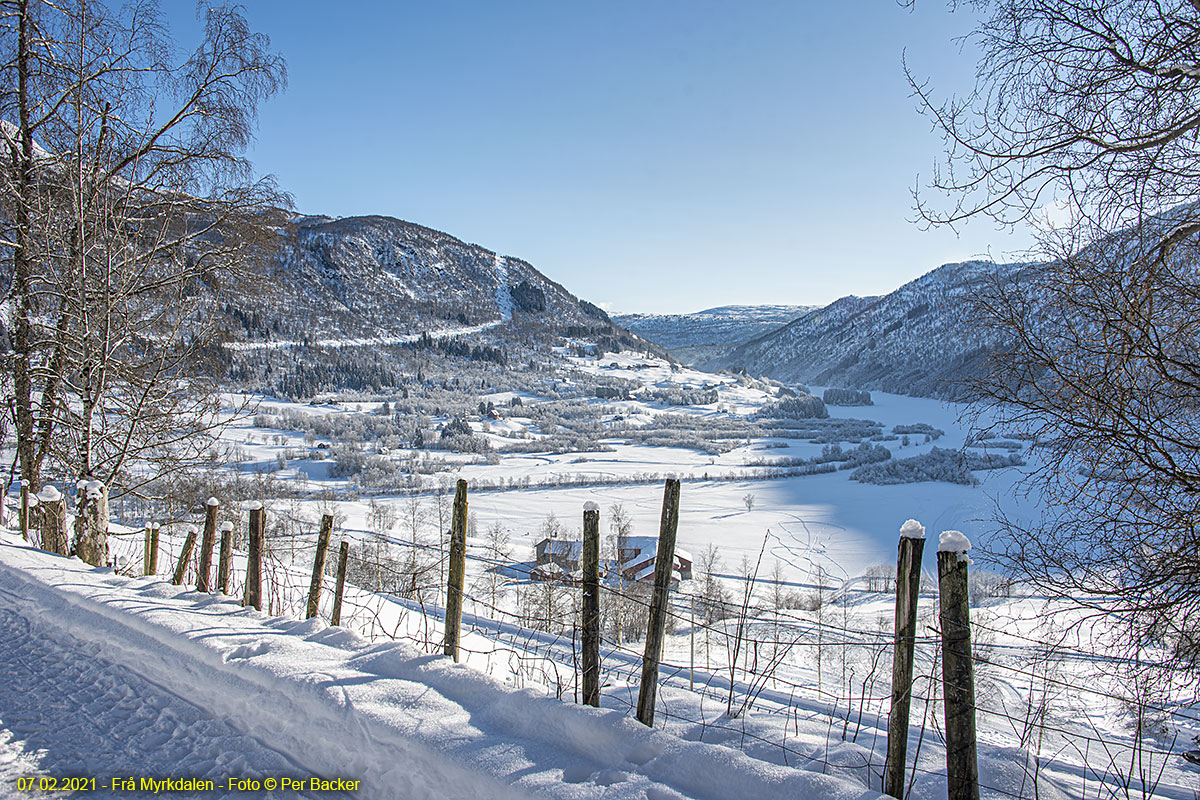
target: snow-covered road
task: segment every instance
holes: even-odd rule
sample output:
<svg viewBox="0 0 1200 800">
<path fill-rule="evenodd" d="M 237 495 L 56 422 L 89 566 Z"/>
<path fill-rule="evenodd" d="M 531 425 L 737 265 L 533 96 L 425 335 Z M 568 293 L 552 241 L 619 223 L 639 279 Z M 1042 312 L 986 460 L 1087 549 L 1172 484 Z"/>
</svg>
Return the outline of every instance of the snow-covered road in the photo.
<svg viewBox="0 0 1200 800">
<path fill-rule="evenodd" d="M 506 689 L 480 673 L 397 643 L 372 645 L 346 631 L 311 622 L 268 617 L 225 600 L 186 591 L 154 579 L 129 579 L 24 547 L 9 534 L 0 534 L 0 785 L 0 796 L 17 796 L 16 778 L 24 775 L 162 778 L 212 778 L 219 788 L 228 779 L 339 777 L 364 781 L 356 798 L 487 798 L 528 797 L 666 800 L 670 798 L 803 797 L 855 800 L 879 797 L 845 781 L 756 761 L 728 748 L 688 741 L 641 726 L 617 712 L 579 708 L 531 692 Z M 303 796 L 295 792 L 263 792 L 239 796 Z"/>
</svg>

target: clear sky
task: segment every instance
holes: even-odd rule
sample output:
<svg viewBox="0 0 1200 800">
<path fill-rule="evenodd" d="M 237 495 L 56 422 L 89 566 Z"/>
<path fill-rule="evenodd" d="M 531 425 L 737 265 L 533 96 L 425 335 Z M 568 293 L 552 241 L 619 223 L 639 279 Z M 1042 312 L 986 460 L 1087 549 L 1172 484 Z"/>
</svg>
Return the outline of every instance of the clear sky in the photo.
<svg viewBox="0 0 1200 800">
<path fill-rule="evenodd" d="M 900 58 L 948 91 L 970 87 L 975 58 L 951 40 L 970 29 L 971 17 L 931 1 L 911 12 L 888 0 L 841 3 L 818 0 L 609 0 L 587 4 L 562 0 L 381 1 L 251 0 L 247 16 L 288 60 L 289 89 L 263 107 L 253 158 L 259 170 L 275 174 L 302 212 L 340 216 L 380 214 L 417 222 L 500 252 L 521 257 L 576 294 L 613 311 L 677 313 L 732 303 L 825 303 L 844 295 L 885 293 L 945 262 L 984 255 L 1000 258 L 1028 243 L 981 221 L 958 231 L 922 231 L 913 221 L 911 189 L 929 172 L 941 145 L 909 96 Z M 166 1 L 181 46 L 197 30 L 191 1 Z"/>
</svg>

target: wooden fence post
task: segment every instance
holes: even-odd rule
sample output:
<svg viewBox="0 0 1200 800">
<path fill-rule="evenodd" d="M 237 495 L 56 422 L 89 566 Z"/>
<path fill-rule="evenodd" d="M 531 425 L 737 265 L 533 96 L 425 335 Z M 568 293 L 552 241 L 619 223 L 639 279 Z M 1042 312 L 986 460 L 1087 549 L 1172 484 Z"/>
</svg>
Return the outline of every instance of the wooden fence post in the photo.
<svg viewBox="0 0 1200 800">
<path fill-rule="evenodd" d="M 318 616 L 321 590 L 323 583 L 326 554 L 331 535 L 334 520 L 332 515 L 325 513 L 322 517 L 308 598 L 306 613 L 306 620 Z"/>
<path fill-rule="evenodd" d="M 154 522 L 149 524 L 151 528 L 150 545 L 150 555 L 149 570 L 148 574 L 157 575 L 157 569 L 160 539 L 160 523 Z"/>
<path fill-rule="evenodd" d="M 151 523 L 147 522 L 144 529 L 143 576 L 153 574 L 150 568 L 151 558 L 151 541 L 152 527 Z"/>
<path fill-rule="evenodd" d="M 29 499 L 30 495 L 29 490 L 28 483 L 25 479 L 21 479 L 20 488 L 20 506 L 18 514 L 19 530 L 24 541 L 29 541 L 29 512 L 30 506 Z"/>
<path fill-rule="evenodd" d="M 903 798 L 910 716 L 918 598 L 925 529 L 918 521 L 909 519 L 901 528 L 898 550 L 895 619 L 895 632 L 891 699 L 891 708 L 888 719 L 888 746 L 885 764 L 885 793 L 896 798 Z"/>
<path fill-rule="evenodd" d="M 585 705 L 600 707 L 600 658 L 599 527 L 600 510 L 598 504 L 589 501 L 584 505 L 583 520 L 582 569 L 582 700 Z"/>
<path fill-rule="evenodd" d="M 42 549 L 68 557 L 70 548 L 68 535 L 66 529 L 65 503 L 62 495 L 57 488 L 52 485 L 46 485 L 38 495 L 39 505 L 41 509 L 41 527 Z"/>
<path fill-rule="evenodd" d="M 211 573 L 213 550 L 215 545 L 217 528 L 217 518 L 219 503 L 216 497 L 210 497 L 206 502 L 206 514 L 200 553 L 196 590 L 200 592 L 208 593 L 212 590 L 211 583 Z"/>
<path fill-rule="evenodd" d="M 649 615 L 637 709 L 637 720 L 648 726 L 653 727 L 656 700 L 657 680 L 663 642 L 673 564 L 679 513 L 680 485 L 678 479 L 667 479 L 665 484 L 658 545 L 655 560 L 654 586 Z"/>
<path fill-rule="evenodd" d="M 341 614 L 348 556 L 348 542 L 343 540 L 340 545 L 335 591 L 334 605 L 331 620 L 331 626 L 341 626 Z"/>
<path fill-rule="evenodd" d="M 75 551 L 79 558 L 85 562 L 94 566 L 105 566 L 108 559 L 108 545 L 107 541 L 109 520 L 108 505 L 108 489 L 102 482 L 94 480 L 81 480 L 77 485 L 77 535 Z"/>
<path fill-rule="evenodd" d="M 974 683 L 970 631 L 968 586 L 969 540 L 959 531 L 946 531 L 941 534 L 937 559 L 938 565 L 942 646 L 944 710 L 947 752 L 948 800 L 979 800 Z"/>
<path fill-rule="evenodd" d="M 264 510 L 260 502 L 252 502 L 249 507 L 249 525 L 247 567 L 245 579 L 244 606 L 252 606 L 258 610 L 262 611 L 262 567 L 264 528 Z"/>
<path fill-rule="evenodd" d="M 456 663 L 459 659 L 459 652 L 465 571 L 466 532 L 468 507 L 467 498 L 467 481 L 459 479 L 456 485 L 456 490 L 452 508 L 452 524 L 448 571 L 446 610 L 445 617 L 444 654 L 453 658 Z"/>
<path fill-rule="evenodd" d="M 232 541 L 234 526 L 232 522 L 226 521 L 220 524 L 221 537 L 218 568 L 217 589 L 221 594 L 229 595 L 229 581 L 232 564 Z"/>
<path fill-rule="evenodd" d="M 196 542 L 197 534 L 195 528 L 189 527 L 185 541 L 175 568 L 172 580 L 173 584 L 178 586 L 183 584 L 186 569 L 189 562 Z"/>
</svg>

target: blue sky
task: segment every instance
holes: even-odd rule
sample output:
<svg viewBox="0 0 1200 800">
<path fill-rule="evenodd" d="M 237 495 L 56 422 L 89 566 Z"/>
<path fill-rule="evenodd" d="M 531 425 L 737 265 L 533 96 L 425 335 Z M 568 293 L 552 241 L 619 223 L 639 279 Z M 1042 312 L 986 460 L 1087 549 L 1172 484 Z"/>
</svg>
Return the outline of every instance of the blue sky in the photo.
<svg viewBox="0 0 1200 800">
<path fill-rule="evenodd" d="M 254 28 L 267 34 L 289 62 L 289 88 L 263 108 L 253 158 L 259 170 L 275 174 L 303 212 L 343 216 L 377 213 L 417 222 L 529 262 L 580 296 L 615 311 L 684 312 L 730 303 L 825 303 L 844 295 L 884 293 L 947 261 L 987 255 L 999 258 L 1028 244 L 1026 237 L 976 222 L 959 231 L 923 231 L 913 223 L 911 190 L 932 166 L 941 144 L 915 110 L 900 64 L 906 48 L 910 65 L 947 91 L 968 89 L 975 60 L 951 40 L 970 29 L 971 17 L 928 2 L 910 12 L 887 0 L 841 3 L 753 0 L 737 3 L 700 0 L 445 2 L 311 2 L 307 0 L 253 0 L 246 10 Z M 190 1 L 175 0 L 167 6 L 181 46 L 197 30 Z"/>
</svg>

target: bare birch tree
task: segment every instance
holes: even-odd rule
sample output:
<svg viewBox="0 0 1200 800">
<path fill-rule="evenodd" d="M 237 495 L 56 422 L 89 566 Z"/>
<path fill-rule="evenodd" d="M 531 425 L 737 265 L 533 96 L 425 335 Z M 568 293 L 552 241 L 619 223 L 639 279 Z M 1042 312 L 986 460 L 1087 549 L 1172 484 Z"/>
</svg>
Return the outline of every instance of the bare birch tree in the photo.
<svg viewBox="0 0 1200 800">
<path fill-rule="evenodd" d="M 1052 593 L 1079 599 L 1103 595 L 1096 611 L 1126 616 L 1132 645 L 1167 645 L 1184 664 L 1200 664 L 1200 536 L 1200 357 L 1200 135 L 1200 4 L 1191 0 L 1081 0 L 983 0 L 970 4 L 984 15 L 971 38 L 980 53 L 975 90 L 965 97 L 937 100 L 929 83 L 912 79 L 914 93 L 946 141 L 946 154 L 927 191 L 917 193 L 918 210 L 928 224 L 951 225 L 980 216 L 1008 225 L 1034 220 L 1042 235 L 1032 259 L 1042 262 L 983 284 L 973 300 L 978 319 L 1002 343 L 987 372 L 971 387 L 993 429 L 1035 440 L 1040 466 L 1028 485 L 1047 500 L 1045 517 L 1033 525 L 1004 519 L 1007 536 L 996 556 Z"/>
<path fill-rule="evenodd" d="M 243 153 L 250 140 L 259 103 L 283 87 L 284 62 L 233 6 L 199 7 L 205 24 L 202 42 L 189 55 L 175 52 L 156 3 L 142 0 L 114 9 L 96 0 L 8 0 L 0 3 L 0 113 L 5 121 L 0 146 L 0 242 L 8 275 L 6 377 L 21 475 L 37 487 L 49 458 L 67 473 L 136 491 L 149 477 L 197 459 L 212 442 L 204 434 L 216 424 L 213 303 L 243 263 L 267 253 L 278 206 L 286 200 L 269 180 L 255 179 Z"/>
</svg>

